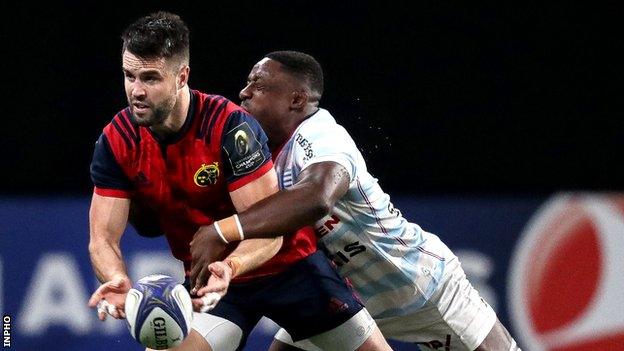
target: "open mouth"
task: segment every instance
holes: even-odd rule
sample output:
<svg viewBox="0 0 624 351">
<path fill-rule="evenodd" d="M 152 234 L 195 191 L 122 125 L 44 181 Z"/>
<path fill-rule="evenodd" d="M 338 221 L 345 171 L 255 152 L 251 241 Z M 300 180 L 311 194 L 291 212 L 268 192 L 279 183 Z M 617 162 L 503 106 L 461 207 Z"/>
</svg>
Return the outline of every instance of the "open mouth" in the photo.
<svg viewBox="0 0 624 351">
<path fill-rule="evenodd" d="M 147 104 L 136 102 L 132 104 L 134 105 L 133 106 L 135 113 L 141 113 L 145 112 L 149 110 L 149 105 Z"/>
</svg>

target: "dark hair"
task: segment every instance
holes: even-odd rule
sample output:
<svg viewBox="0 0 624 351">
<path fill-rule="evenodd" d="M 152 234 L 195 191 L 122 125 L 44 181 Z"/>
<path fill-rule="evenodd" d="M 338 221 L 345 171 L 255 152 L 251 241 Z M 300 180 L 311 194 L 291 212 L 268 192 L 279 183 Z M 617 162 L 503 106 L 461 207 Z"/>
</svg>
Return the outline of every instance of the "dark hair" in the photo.
<svg viewBox="0 0 624 351">
<path fill-rule="evenodd" d="M 189 59 L 189 30 L 186 24 L 178 15 L 164 11 L 160 11 L 146 16 L 142 17 L 127 27 L 122 35 L 123 45 L 123 51 L 127 50 L 133 54 L 142 58 L 158 58 L 163 57 L 167 59 L 174 57 L 179 57 L 183 62 L 188 63 Z"/>
<path fill-rule="evenodd" d="M 320 65 L 316 59 L 310 55 L 301 52 L 293 51 L 275 51 L 264 56 L 282 64 L 285 70 L 294 75 L 306 80 L 311 90 L 318 94 L 318 100 L 322 96 L 324 87 L 323 71 Z"/>
</svg>

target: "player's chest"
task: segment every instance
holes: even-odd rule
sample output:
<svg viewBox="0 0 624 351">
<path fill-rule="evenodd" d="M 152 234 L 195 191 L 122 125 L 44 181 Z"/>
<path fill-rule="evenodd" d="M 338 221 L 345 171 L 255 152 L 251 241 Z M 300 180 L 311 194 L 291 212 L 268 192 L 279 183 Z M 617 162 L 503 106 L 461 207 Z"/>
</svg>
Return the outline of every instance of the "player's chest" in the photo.
<svg viewBox="0 0 624 351">
<path fill-rule="evenodd" d="M 199 198 L 206 199 L 206 195 L 211 195 L 219 194 L 224 187 L 225 181 L 220 149 L 212 147 L 200 140 L 189 140 L 170 145 L 163 145 L 156 143 L 145 144 L 140 153 L 134 161 L 134 169 L 133 181 L 136 189 L 143 193 L 155 193 L 163 195 L 190 199 Z"/>
</svg>

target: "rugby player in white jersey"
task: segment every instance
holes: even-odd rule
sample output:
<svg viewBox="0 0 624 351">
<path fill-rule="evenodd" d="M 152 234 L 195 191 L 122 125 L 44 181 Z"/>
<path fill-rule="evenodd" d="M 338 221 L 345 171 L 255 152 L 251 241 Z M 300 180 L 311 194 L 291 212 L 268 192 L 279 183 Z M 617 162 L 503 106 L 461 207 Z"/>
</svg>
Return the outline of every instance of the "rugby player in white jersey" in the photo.
<svg viewBox="0 0 624 351">
<path fill-rule="evenodd" d="M 337 265 L 339 273 L 350 281 L 386 338 L 415 343 L 422 348 L 437 350 L 519 350 L 514 340 L 498 319 L 494 311 L 479 295 L 466 278 L 458 259 L 438 237 L 407 221 L 394 207 L 375 179 L 368 173 L 364 159 L 347 131 L 337 123 L 330 113 L 318 106 L 323 90 L 323 72 L 317 61 L 307 54 L 290 51 L 280 51 L 268 54 L 254 66 L 249 75 L 246 86 L 240 91 L 241 105 L 258 119 L 268 136 L 281 191 L 261 201 L 239 214 L 222 220 L 196 236 L 195 252 L 202 250 L 192 272 L 192 278 L 209 276 L 208 265 L 223 254 L 226 242 L 251 238 L 273 237 L 277 233 L 287 233 L 307 225 L 314 225 L 321 246 Z M 282 328 L 276 335 L 270 350 L 317 349 L 305 340 L 294 342 Z M 212 290 L 209 285 L 199 290 L 200 295 Z M 244 151 L 244 139 L 239 147 Z M 337 340 L 344 336 L 336 335 Z"/>
</svg>

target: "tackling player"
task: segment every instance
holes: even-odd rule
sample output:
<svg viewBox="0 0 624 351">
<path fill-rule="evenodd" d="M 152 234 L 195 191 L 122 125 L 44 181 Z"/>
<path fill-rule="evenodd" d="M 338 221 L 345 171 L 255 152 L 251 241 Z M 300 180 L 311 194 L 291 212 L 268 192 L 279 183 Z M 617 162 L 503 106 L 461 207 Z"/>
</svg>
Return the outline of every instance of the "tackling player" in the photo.
<svg viewBox="0 0 624 351">
<path fill-rule="evenodd" d="M 90 298 L 90 306 L 106 304 L 109 310 L 98 310 L 101 320 L 107 312 L 116 318 L 123 318 L 124 298 L 131 285 L 119 243 L 128 219 L 131 201 L 144 211 L 152 212 L 160 230 L 164 232 L 174 256 L 182 261 L 187 274 L 195 257 L 188 248 L 195 233 L 219 218 L 229 216 L 278 191 L 277 179 L 266 143 L 266 136 L 255 120 L 241 108 L 222 97 L 189 89 L 189 35 L 187 25 L 175 14 L 160 12 L 139 19 L 124 31 L 122 53 L 124 84 L 129 106 L 119 112 L 105 128 L 95 147 L 91 173 L 95 186 L 90 209 L 90 235 L 89 252 L 96 275 L 103 284 Z M 210 313 L 195 313 L 191 334 L 177 350 L 234 350 L 243 346 L 249 333 L 258 320 L 265 315 L 286 327 L 297 338 L 313 338 L 320 345 L 327 345 L 327 333 L 335 331 L 355 336 L 340 349 L 385 350 L 389 348 L 371 318 L 320 252 L 315 252 L 315 240 L 311 230 L 290 231 L 286 238 L 251 240 L 230 246 L 228 259 L 210 267 L 214 279 L 235 277 L 228 293 Z"/>
<path fill-rule="evenodd" d="M 240 91 L 241 105 L 260 121 L 269 138 L 281 191 L 257 203 L 237 216 L 238 226 L 226 225 L 232 221 L 232 217 L 218 221 L 220 232 L 213 226 L 198 234 L 205 245 L 191 250 L 203 250 L 197 262 L 207 263 L 219 255 L 219 243 L 235 241 L 241 237 L 250 238 L 273 237 L 275 232 L 287 232 L 313 223 L 320 243 L 338 267 L 340 274 L 350 280 L 386 337 L 414 343 L 426 348 L 450 350 L 518 350 L 516 343 L 497 318 L 494 311 L 468 282 L 457 258 L 438 237 L 407 221 L 391 203 L 389 197 L 368 172 L 364 159 L 347 131 L 339 125 L 328 111 L 318 107 L 323 91 L 323 75 L 321 67 L 313 57 L 299 52 L 281 51 L 268 54 L 254 66 L 249 75 L 246 87 Z M 271 350 L 283 350 L 294 346 L 310 350 L 316 349 L 306 341 L 295 342 L 283 328 L 277 335 Z M 206 264 L 192 267 L 193 274 L 202 274 Z M 210 284 L 199 291 L 212 291 Z"/>
</svg>

